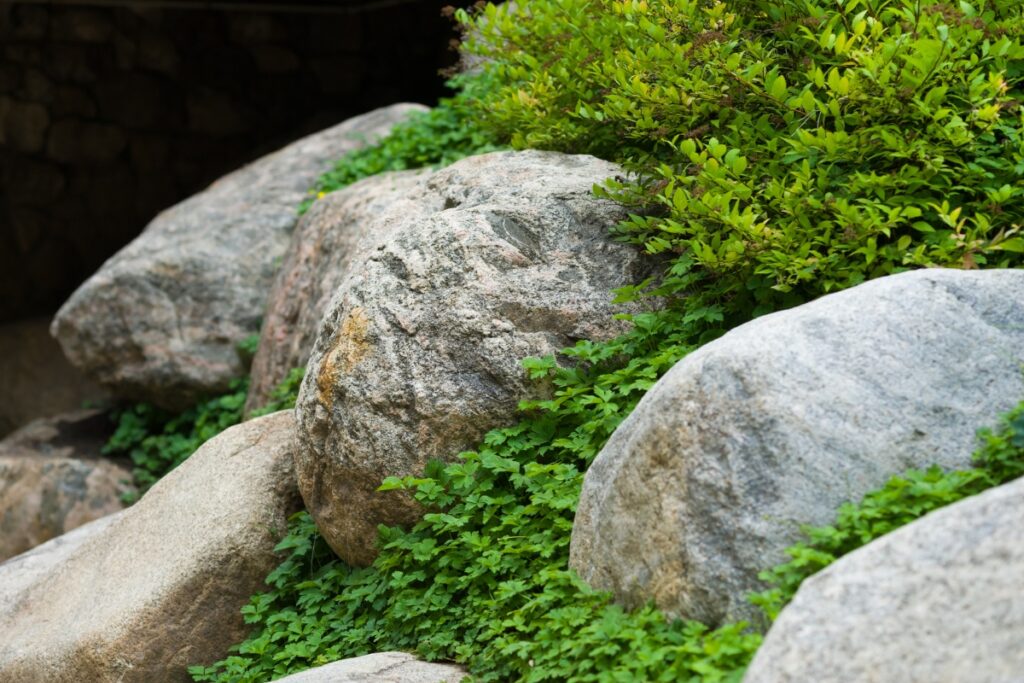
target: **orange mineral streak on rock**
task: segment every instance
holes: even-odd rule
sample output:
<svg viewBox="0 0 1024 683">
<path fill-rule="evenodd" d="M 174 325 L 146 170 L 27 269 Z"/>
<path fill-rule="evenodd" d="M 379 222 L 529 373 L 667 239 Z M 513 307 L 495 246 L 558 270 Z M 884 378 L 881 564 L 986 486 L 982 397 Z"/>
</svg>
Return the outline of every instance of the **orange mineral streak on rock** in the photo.
<svg viewBox="0 0 1024 683">
<path fill-rule="evenodd" d="M 371 347 L 367 340 L 367 333 L 369 322 L 364 309 L 356 306 L 345 316 L 334 344 L 327 356 L 317 376 L 318 397 L 321 404 L 329 410 L 333 405 L 333 390 L 339 377 L 350 372 L 370 351 Z"/>
</svg>

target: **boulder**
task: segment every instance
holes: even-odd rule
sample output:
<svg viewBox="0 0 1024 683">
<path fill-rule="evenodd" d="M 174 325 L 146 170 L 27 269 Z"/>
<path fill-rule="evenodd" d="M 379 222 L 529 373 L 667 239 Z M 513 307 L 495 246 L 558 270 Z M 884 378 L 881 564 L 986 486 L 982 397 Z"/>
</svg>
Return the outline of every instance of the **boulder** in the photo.
<svg viewBox="0 0 1024 683">
<path fill-rule="evenodd" d="M 922 681 L 933 683 L 1004 683 L 1021 680 L 1024 667 L 1024 593 L 1019 579 L 1024 575 L 1024 478 L 932 513 L 849 554 L 803 583 L 793 601 L 781 612 L 747 672 L 745 683 L 815 682 L 820 683 Z"/>
<path fill-rule="evenodd" d="M 298 223 L 283 263 L 269 295 L 258 349 L 252 363 L 250 386 L 246 406 L 247 413 L 264 405 L 273 389 L 296 367 L 305 367 L 322 319 L 334 294 L 354 263 L 363 261 L 390 232 L 391 227 L 401 222 L 397 218 L 421 216 L 440 210 L 439 205 L 405 199 L 411 188 L 424 177 L 425 172 L 407 171 L 373 176 L 319 199 Z"/>
<path fill-rule="evenodd" d="M 1024 395 L 1024 270 L 963 271 L 934 269 L 886 277 L 743 325 L 686 357 L 655 385 L 617 430 L 586 474 L 572 534 L 571 566 L 595 588 L 612 591 L 619 602 L 632 607 L 652 600 L 671 614 L 716 624 L 726 620 L 755 619 L 760 615 L 745 599 L 749 592 L 762 589 L 757 572 L 786 560 L 784 549 L 799 539 L 801 526 L 830 524 L 843 501 L 856 501 L 897 473 L 934 464 L 951 469 L 969 466 L 978 428 L 991 424 Z"/>
<path fill-rule="evenodd" d="M 190 681 L 187 665 L 209 664 L 226 656 L 229 647 L 248 635 L 240 610 L 279 561 L 272 549 L 286 529 L 287 516 L 299 508 L 293 470 L 294 421 L 290 410 L 235 426 L 205 444 L 192 457 L 155 485 L 141 500 L 60 557 L 60 562 L 38 573 L 13 599 L 0 599 L 8 608 L 0 613 L 0 680 L 24 682 Z"/>
<path fill-rule="evenodd" d="M 275 271 L 283 257 L 298 216 L 297 207 L 315 181 L 337 158 L 386 133 L 393 125 L 421 106 L 400 104 L 360 116 L 292 144 L 215 182 L 210 188 L 159 214 L 138 238 L 115 255 L 71 296 L 55 317 L 52 329 L 70 362 L 123 398 L 148 401 L 172 410 L 192 405 L 202 394 L 223 393 L 231 381 L 246 371 L 235 349 L 236 343 L 257 331 Z"/>
<path fill-rule="evenodd" d="M 28 551 L 0 563 L 0 616 L 9 613 L 20 599 L 23 592 L 49 573 L 54 571 L 84 543 L 91 538 L 99 534 L 117 520 L 120 512 L 97 519 L 35 547 Z"/>
<path fill-rule="evenodd" d="M 469 674 L 460 666 L 449 664 L 423 662 L 412 655 L 400 652 L 383 652 L 342 660 L 279 679 L 279 683 L 458 683 Z"/>
<path fill-rule="evenodd" d="M 134 490 L 130 466 L 101 457 L 101 450 L 112 429 L 109 417 L 98 411 L 80 411 L 31 423 L 0 441 L 0 561 L 12 557 L 86 523 L 123 509 L 122 496 Z"/>
<path fill-rule="evenodd" d="M 611 317 L 626 308 L 611 305 L 610 289 L 639 281 L 649 274 L 650 262 L 632 247 L 611 240 L 608 229 L 627 214 L 620 205 L 593 197 L 592 186 L 622 171 L 615 165 L 591 157 L 532 151 L 495 153 L 465 159 L 424 179 L 402 200 L 436 208 L 430 213 L 402 218 L 369 256 L 350 266 L 348 274 L 335 293 L 320 328 L 296 407 L 301 443 L 296 464 L 303 499 L 331 547 L 349 564 L 368 564 L 376 554 L 377 525 L 414 522 L 422 512 L 405 493 L 376 491 L 384 477 L 418 474 L 430 459 L 452 460 L 462 450 L 474 446 L 489 429 L 513 421 L 518 400 L 543 395 L 544 388 L 527 380 L 519 359 L 552 354 L 580 339 L 603 339 L 624 330 L 624 323 Z"/>
<path fill-rule="evenodd" d="M 18 322 L 0 325 L 0 438 L 33 420 L 80 409 L 84 402 L 100 402 L 106 393 L 95 383 L 87 378 L 66 360 L 58 343 L 50 337 L 48 330 L 50 323 L 49 318 L 37 318 Z"/>
</svg>

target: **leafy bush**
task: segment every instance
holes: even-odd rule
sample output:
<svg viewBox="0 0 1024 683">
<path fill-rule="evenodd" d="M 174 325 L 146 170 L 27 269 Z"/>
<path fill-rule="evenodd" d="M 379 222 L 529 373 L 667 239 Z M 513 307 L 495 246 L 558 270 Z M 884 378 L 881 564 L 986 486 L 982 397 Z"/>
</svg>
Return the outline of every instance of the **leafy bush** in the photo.
<svg viewBox="0 0 1024 683">
<path fill-rule="evenodd" d="M 473 123 L 475 97 L 489 86 L 484 76 L 457 76 L 448 85 L 460 89 L 456 97 L 443 99 L 433 108 L 427 112 L 415 114 L 406 121 L 397 125 L 379 143 L 350 153 L 337 162 L 334 169 L 320 177 L 311 193 L 313 196 L 301 205 L 300 212 L 305 212 L 315 198 L 340 189 L 361 179 L 384 172 L 448 165 L 464 157 L 498 149 L 495 138 L 484 129 Z"/>
<path fill-rule="evenodd" d="M 657 379 L 690 350 L 748 319 L 889 273 L 921 266 L 984 267 L 1021 265 L 1024 158 L 1022 98 L 1024 7 L 1012 0 L 951 4 L 927 0 L 769 1 L 536 0 L 460 17 L 476 25 L 470 49 L 489 59 L 474 96 L 460 101 L 462 134 L 511 145 L 596 154 L 625 164 L 630 176 L 609 182 L 600 192 L 635 206 L 637 215 L 614 229 L 619 238 L 672 258 L 664 277 L 620 290 L 620 300 L 663 296 L 657 311 L 632 317 L 633 331 L 608 343 L 581 342 L 565 352 L 566 366 L 550 358 L 526 361 L 530 376 L 555 383 L 551 400 L 524 403 L 519 424 L 489 433 L 479 449 L 415 478 L 385 481 L 383 488 L 407 487 L 430 512 L 413 529 L 381 529 L 381 554 L 371 568 L 352 570 L 334 559 L 307 515 L 298 516 L 279 549 L 289 554 L 244 612 L 255 633 L 223 662 L 191 670 L 198 681 L 257 681 L 372 650 L 399 649 L 466 663 L 478 681 L 738 680 L 760 637 L 738 624 L 717 627 L 668 620 L 651 608 L 626 615 L 567 570 L 569 536 L 583 472 L 615 428 Z M 754 599 L 773 615 L 809 573 L 895 526 L 1022 472 L 1024 427 L 1019 413 L 985 443 L 977 470 L 912 472 L 896 479 L 791 550 L 793 561 L 764 575 L 775 588 Z M 371 163 L 339 176 L 338 184 L 386 166 L 385 151 L 366 150 Z"/>
<path fill-rule="evenodd" d="M 610 182 L 605 192 L 652 215 L 636 216 L 617 228 L 618 235 L 652 252 L 678 255 L 656 293 L 687 298 L 687 305 L 720 309 L 728 327 L 760 313 L 796 304 L 874 277 L 922 266 L 1000 267 L 1021 265 L 1024 248 L 1024 112 L 1022 105 L 1024 6 L 1015 0 L 951 4 L 934 1 L 853 0 L 839 3 L 812 0 L 696 1 L 545 0 L 516 6 L 489 6 L 470 47 L 490 58 L 490 76 L 499 86 L 478 99 L 480 124 L 511 140 L 513 146 L 584 152 L 622 161 L 636 174 L 634 182 Z"/>
</svg>

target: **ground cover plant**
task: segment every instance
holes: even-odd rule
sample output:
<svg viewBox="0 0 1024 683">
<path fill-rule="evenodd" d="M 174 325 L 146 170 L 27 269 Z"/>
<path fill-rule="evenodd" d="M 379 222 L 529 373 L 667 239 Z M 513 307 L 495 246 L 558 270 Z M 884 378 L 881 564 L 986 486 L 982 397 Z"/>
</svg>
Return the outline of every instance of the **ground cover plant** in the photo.
<svg viewBox="0 0 1024 683">
<path fill-rule="evenodd" d="M 551 358 L 526 360 L 526 371 L 556 388 L 551 399 L 524 403 L 521 422 L 489 433 L 481 447 L 447 466 L 434 465 L 420 477 L 385 481 L 383 488 L 409 488 L 430 512 L 412 529 L 381 529 L 381 554 L 370 569 L 348 569 L 334 558 L 307 515 L 298 516 L 279 548 L 287 557 L 244 612 L 254 634 L 223 662 L 191 670 L 197 681 L 260 681 L 348 656 L 393 648 L 466 663 L 479 681 L 737 681 L 761 637 L 741 624 L 672 623 L 651 607 L 627 614 L 581 583 L 567 568 L 569 536 L 583 473 L 611 433 L 659 377 L 688 352 L 739 323 L 880 276 L 915 267 L 1019 267 L 1024 259 L 1024 114 L 1022 103 L 1024 7 L 1008 0 L 952 4 L 927 0 L 753 1 L 538 0 L 460 17 L 475 26 L 469 49 L 489 60 L 479 83 L 460 125 L 498 144 L 591 153 L 621 162 L 631 174 L 597 190 L 637 208 L 634 217 L 614 229 L 619 238 L 671 259 L 664 277 L 618 291 L 620 299 L 659 297 L 651 313 L 633 316 L 633 331 L 607 343 L 582 342 L 565 352 L 565 365 Z M 908 472 L 841 512 L 832 526 L 808 531 L 808 539 L 790 550 L 791 561 L 764 574 L 769 590 L 753 599 L 773 617 L 805 577 L 858 546 L 929 511 L 1020 475 L 1024 458 L 1024 413 L 1020 407 L 995 432 L 984 432 L 975 470 Z"/>
<path fill-rule="evenodd" d="M 291 370 L 280 383 L 272 389 L 264 405 L 251 411 L 248 417 L 253 418 L 270 414 L 282 410 L 291 409 L 295 407 L 299 389 L 305 373 L 305 367 L 298 367 Z"/>
<path fill-rule="evenodd" d="M 503 457 L 490 448 L 464 454 L 458 463 L 436 468 L 426 476 L 387 484 L 409 487 L 421 503 L 438 509 L 408 532 L 393 529 L 383 532 L 384 551 L 370 569 L 350 569 L 334 556 L 306 512 L 296 516 L 278 548 L 287 558 L 268 578 L 269 590 L 254 597 L 242 614 L 257 630 L 233 655 L 211 667 L 192 667 L 196 681 L 264 681 L 341 658 L 391 649 L 415 650 L 423 657 L 464 661 L 479 681 L 738 681 L 762 639 L 743 622 L 711 628 L 693 621 L 669 621 L 652 606 L 627 614 L 567 571 L 567 533 L 583 474 L 569 466 L 548 465 L 544 474 L 526 457 L 528 446 L 517 456 Z M 750 597 L 772 621 L 804 579 L 865 544 L 936 509 L 1024 475 L 1024 401 L 990 429 L 981 429 L 973 469 L 943 472 L 939 467 L 897 475 L 858 502 L 843 505 L 832 525 L 805 529 L 806 539 L 787 550 L 791 560 L 762 573 L 770 589 Z M 524 437 L 515 429 L 492 431 L 489 441 Z"/>
</svg>

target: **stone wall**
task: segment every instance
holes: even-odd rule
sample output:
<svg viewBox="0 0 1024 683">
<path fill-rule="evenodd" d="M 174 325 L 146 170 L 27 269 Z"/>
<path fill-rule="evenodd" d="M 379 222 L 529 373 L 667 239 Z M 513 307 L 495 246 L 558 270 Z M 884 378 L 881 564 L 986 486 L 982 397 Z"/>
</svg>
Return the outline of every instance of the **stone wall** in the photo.
<svg viewBox="0 0 1024 683">
<path fill-rule="evenodd" d="M 52 311 L 78 284 L 139 231 L 158 212 L 244 162 L 311 131 L 359 112 L 398 100 L 432 102 L 442 91 L 437 69 L 449 61 L 450 25 L 440 17 L 441 2 L 410 2 L 350 13 L 221 11 L 15 3 L 0 6 L 0 321 Z"/>
<path fill-rule="evenodd" d="M 30 421 L 80 409 L 87 405 L 102 406 L 108 402 L 106 392 L 66 361 L 58 342 L 49 335 L 50 320 L 44 317 L 11 323 L 0 324 L 0 439 Z"/>
</svg>

